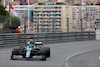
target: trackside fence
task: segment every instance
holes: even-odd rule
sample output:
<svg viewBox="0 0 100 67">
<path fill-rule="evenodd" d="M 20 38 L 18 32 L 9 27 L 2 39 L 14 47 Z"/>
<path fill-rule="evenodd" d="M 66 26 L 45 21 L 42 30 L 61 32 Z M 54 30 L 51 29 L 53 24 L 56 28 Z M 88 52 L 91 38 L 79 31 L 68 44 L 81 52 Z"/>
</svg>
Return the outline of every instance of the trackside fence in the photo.
<svg viewBox="0 0 100 67">
<path fill-rule="evenodd" d="M 7 34 L 0 34 L 0 46 L 17 45 L 25 45 L 28 40 L 29 42 L 30 38 L 33 38 L 34 42 L 35 41 L 39 40 L 37 41 L 43 41 L 44 43 L 53 42 L 58 42 L 69 41 L 73 41 L 88 40 L 94 40 L 95 38 L 95 31 L 85 31 L 83 32 L 61 32 L 57 33 L 59 32 L 55 33 L 57 32 L 52 33 L 48 32 L 50 33 L 32 33 L 34 34 L 30 33 L 24 33 L 16 34 L 18 33 L 13 34 L 15 33 Z"/>
</svg>

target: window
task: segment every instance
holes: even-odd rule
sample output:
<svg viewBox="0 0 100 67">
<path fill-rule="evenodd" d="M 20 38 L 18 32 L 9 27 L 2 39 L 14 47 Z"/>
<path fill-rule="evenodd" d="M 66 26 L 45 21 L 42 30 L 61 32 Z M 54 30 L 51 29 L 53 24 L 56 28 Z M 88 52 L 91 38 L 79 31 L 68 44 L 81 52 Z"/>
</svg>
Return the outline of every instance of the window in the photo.
<svg viewBox="0 0 100 67">
<path fill-rule="evenodd" d="M 55 9 L 58 9 L 58 7 L 55 7 Z"/>
<path fill-rule="evenodd" d="M 44 26 L 42 24 L 39 26 Z"/>
<path fill-rule="evenodd" d="M 49 9 L 49 7 L 46 8 Z"/>
<path fill-rule="evenodd" d="M 33 18 L 36 19 L 38 18 Z"/>
<path fill-rule="evenodd" d="M 59 7 L 60 9 L 62 8 L 60 7 Z"/>
<path fill-rule="evenodd" d="M 45 24 L 44 26 L 46 26 Z"/>
<path fill-rule="evenodd" d="M 46 9 L 46 7 L 41 7 L 41 9 Z"/>
<path fill-rule="evenodd" d="M 57 11 L 54 11 L 55 14 Z"/>
<path fill-rule="evenodd" d="M 40 19 L 42 19 L 41 17 Z"/>
<path fill-rule="evenodd" d="M 49 8 L 52 9 L 52 7 Z"/>
<path fill-rule="evenodd" d="M 35 9 L 40 9 L 42 7 L 35 7 Z"/>
<path fill-rule="evenodd" d="M 61 12 L 60 10 L 59 12 Z"/>
<path fill-rule="evenodd" d="M 34 8 L 37 9 L 37 7 Z"/>
</svg>

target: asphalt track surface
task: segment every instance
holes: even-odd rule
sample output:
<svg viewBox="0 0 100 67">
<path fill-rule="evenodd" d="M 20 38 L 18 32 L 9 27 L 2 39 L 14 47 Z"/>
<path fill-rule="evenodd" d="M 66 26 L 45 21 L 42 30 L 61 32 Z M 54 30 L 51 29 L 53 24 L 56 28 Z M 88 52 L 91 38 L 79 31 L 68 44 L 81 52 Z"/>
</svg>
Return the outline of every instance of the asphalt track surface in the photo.
<svg viewBox="0 0 100 67">
<path fill-rule="evenodd" d="M 100 62 L 99 58 L 100 54 L 100 49 L 96 50 L 95 50 L 84 53 L 76 55 L 70 58 L 67 62 L 67 63 L 69 66 L 70 67 L 100 67 Z"/>
<path fill-rule="evenodd" d="M 48 57 L 46 61 L 34 60 L 10 60 L 11 51 L 14 47 L 18 47 L 19 46 L 7 47 L 0 47 L 0 67 L 67 67 L 66 63 L 67 63 L 66 59 L 70 56 L 80 52 L 89 51 L 93 50 L 100 49 L 100 41 L 93 40 L 89 41 L 78 41 L 74 42 L 76 41 L 72 42 L 64 42 L 52 43 L 44 44 L 44 46 L 50 47 L 51 51 L 51 56 L 49 59 Z M 69 62 L 69 67 L 70 67 L 70 63 Z M 84 67 L 86 66 L 82 66 L 80 67 Z M 95 67 L 94 65 L 93 67 Z M 100 67 L 99 65 L 98 67 Z"/>
</svg>

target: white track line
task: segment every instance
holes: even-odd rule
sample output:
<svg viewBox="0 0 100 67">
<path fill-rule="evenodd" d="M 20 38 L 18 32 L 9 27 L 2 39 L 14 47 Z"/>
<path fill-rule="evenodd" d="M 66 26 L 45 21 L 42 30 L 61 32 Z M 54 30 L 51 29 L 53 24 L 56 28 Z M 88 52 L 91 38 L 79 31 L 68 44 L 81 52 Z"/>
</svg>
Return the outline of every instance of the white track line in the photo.
<svg viewBox="0 0 100 67">
<path fill-rule="evenodd" d="M 66 60 L 66 67 L 69 67 L 68 63 L 67 63 L 69 59 L 75 56 L 80 55 L 84 53 L 86 53 L 94 50 L 87 50 L 89 51 L 85 51 L 74 54 L 69 56 Z"/>
<path fill-rule="evenodd" d="M 10 50 L 8 51 L 4 51 L 0 52 L 1 53 L 5 53 L 12 52 Z"/>
</svg>

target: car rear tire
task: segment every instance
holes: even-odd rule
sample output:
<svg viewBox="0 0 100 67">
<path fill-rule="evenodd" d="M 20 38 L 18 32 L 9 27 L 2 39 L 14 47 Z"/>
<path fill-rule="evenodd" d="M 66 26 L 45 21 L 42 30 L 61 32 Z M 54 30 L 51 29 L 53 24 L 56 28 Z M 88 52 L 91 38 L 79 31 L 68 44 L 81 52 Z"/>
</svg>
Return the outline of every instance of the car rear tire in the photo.
<svg viewBox="0 0 100 67">
<path fill-rule="evenodd" d="M 25 59 L 26 51 L 26 50 L 24 46 L 20 46 L 19 49 L 19 55 L 22 55 Z"/>
<path fill-rule="evenodd" d="M 44 47 L 45 50 L 46 48 L 46 56 L 49 57 L 50 57 L 50 48 L 48 47 Z"/>
<path fill-rule="evenodd" d="M 40 49 L 40 54 L 43 55 L 42 59 L 39 60 L 44 60 L 44 62 L 47 58 L 46 57 L 46 50 L 44 49 Z"/>
</svg>

